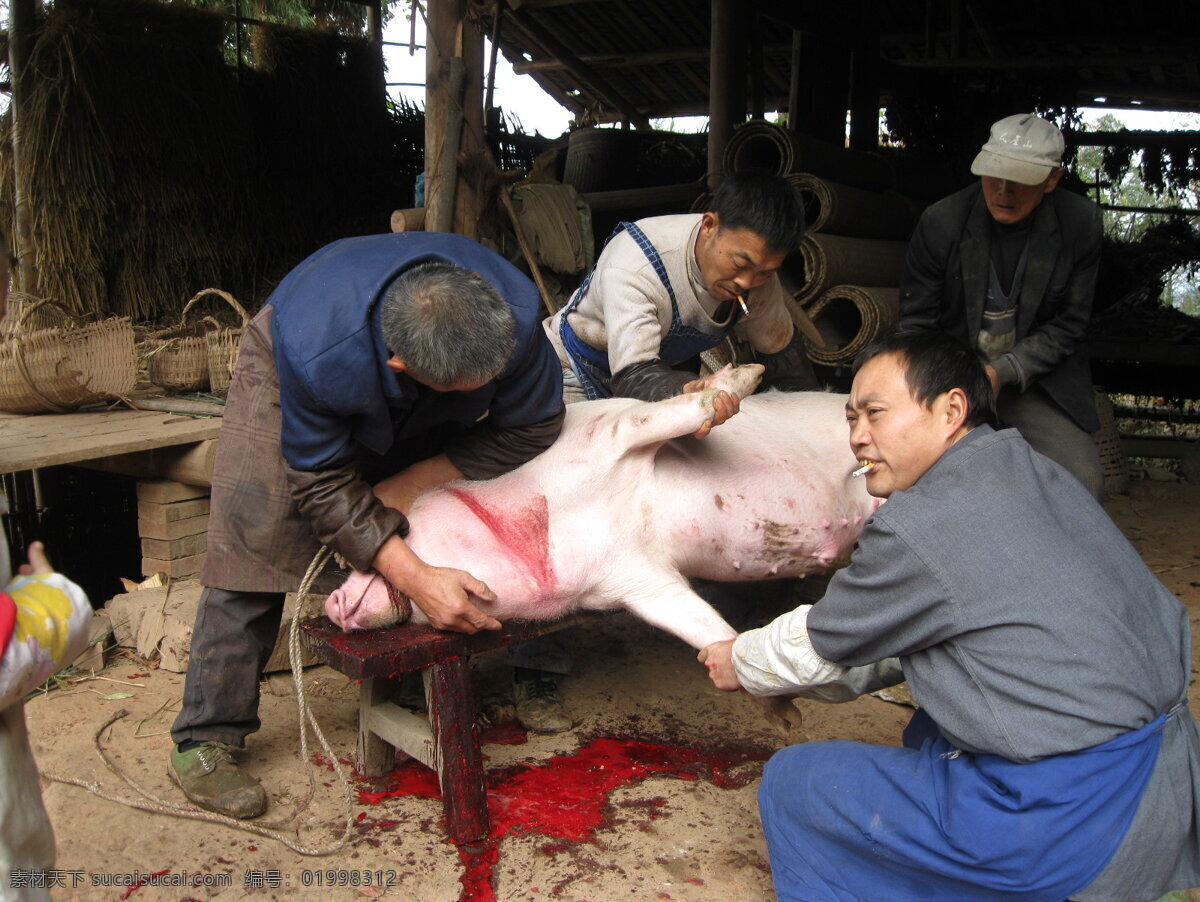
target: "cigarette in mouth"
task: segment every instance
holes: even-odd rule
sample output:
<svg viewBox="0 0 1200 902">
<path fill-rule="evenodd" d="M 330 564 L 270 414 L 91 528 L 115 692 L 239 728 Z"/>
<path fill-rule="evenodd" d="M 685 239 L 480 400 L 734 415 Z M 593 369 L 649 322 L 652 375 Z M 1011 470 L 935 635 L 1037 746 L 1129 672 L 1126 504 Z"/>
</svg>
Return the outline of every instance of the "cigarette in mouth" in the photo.
<svg viewBox="0 0 1200 902">
<path fill-rule="evenodd" d="M 744 299 L 742 295 L 737 295 L 737 300 L 743 311 L 745 315 L 749 316 L 749 311 Z"/>
<path fill-rule="evenodd" d="M 851 473 L 851 477 L 860 477 L 871 471 L 875 465 L 872 461 L 867 461 Z"/>
</svg>

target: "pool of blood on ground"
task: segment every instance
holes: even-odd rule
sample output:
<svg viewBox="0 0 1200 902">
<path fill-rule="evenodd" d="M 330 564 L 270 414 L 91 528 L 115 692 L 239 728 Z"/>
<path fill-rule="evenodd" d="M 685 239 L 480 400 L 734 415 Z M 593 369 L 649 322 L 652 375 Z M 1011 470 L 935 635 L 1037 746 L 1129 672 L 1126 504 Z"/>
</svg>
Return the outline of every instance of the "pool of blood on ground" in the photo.
<svg viewBox="0 0 1200 902">
<path fill-rule="evenodd" d="M 707 779 L 718 787 L 738 788 L 761 776 L 761 767 L 738 768 L 744 763 L 765 761 L 771 752 L 756 748 L 730 749 L 701 748 L 625 736 L 599 736 L 584 742 L 578 750 L 539 762 L 518 764 L 490 770 L 486 774 L 491 831 L 480 843 L 460 846 L 459 853 L 464 865 L 462 902 L 493 902 L 492 871 L 498 859 L 499 840 L 510 834 L 538 834 L 570 842 L 591 842 L 596 830 L 611 820 L 610 792 L 619 787 L 636 784 L 653 775 L 689 780 Z M 386 787 L 378 790 L 359 788 L 359 801 L 374 806 L 390 798 L 411 796 L 435 799 L 441 796 L 435 772 L 411 758 L 372 784 Z M 481 744 L 523 744 L 525 731 L 511 725 L 488 728 L 481 733 Z M 380 820 L 375 825 L 391 827 L 396 822 Z"/>
</svg>

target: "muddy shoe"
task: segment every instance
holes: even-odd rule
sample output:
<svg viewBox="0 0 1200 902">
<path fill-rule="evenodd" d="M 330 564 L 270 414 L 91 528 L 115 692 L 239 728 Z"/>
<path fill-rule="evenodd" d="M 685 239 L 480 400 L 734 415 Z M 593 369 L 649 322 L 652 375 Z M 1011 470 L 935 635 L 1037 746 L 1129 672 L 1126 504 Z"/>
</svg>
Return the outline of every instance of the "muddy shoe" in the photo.
<svg viewBox="0 0 1200 902">
<path fill-rule="evenodd" d="M 556 679 L 547 672 L 518 668 L 514 680 L 517 719 L 528 730 L 544 733 L 558 733 L 571 729 L 573 722 L 565 710 L 559 693 Z"/>
<path fill-rule="evenodd" d="M 241 771 L 233 761 L 233 747 L 225 743 L 210 741 L 184 752 L 172 751 L 169 773 L 190 800 L 200 807 L 235 818 L 245 819 L 256 817 L 264 813 L 267 807 L 267 794 L 259 782 Z"/>
</svg>

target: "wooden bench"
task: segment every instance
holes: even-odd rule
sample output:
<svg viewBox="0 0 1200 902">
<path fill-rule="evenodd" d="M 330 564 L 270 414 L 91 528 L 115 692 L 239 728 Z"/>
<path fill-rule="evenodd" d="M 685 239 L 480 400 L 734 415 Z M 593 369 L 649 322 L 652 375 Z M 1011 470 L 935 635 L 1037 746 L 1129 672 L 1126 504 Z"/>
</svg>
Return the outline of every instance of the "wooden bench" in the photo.
<svg viewBox="0 0 1200 902">
<path fill-rule="evenodd" d="M 304 644 L 318 659 L 350 677 L 361 681 L 357 767 L 364 776 L 380 776 L 392 769 L 397 748 L 438 772 L 450 840 L 461 844 L 482 839 L 490 830 L 483 765 L 476 724 L 476 705 L 470 678 L 470 656 L 552 632 L 577 622 L 573 620 L 545 622 L 510 622 L 502 630 L 465 634 L 438 630 L 426 625 L 407 624 L 387 629 L 345 633 L 325 616 L 302 623 Z M 398 706 L 393 700 L 403 674 L 423 670 L 428 712 L 427 719 Z"/>
</svg>

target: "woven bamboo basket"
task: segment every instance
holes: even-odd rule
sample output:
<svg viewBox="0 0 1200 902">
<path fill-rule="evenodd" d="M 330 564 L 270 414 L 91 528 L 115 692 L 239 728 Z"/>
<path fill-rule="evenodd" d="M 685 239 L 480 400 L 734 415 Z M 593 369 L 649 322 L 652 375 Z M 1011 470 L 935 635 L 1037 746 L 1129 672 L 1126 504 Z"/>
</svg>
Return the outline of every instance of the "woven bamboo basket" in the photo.
<svg viewBox="0 0 1200 902">
<path fill-rule="evenodd" d="M 826 290 L 809 309 L 809 315 L 825 340 L 825 348 L 819 348 L 810 343 L 807 349 L 808 356 L 813 362 L 831 366 L 849 363 L 871 342 L 894 329 L 899 319 L 899 288 L 840 285 Z"/>
<path fill-rule="evenodd" d="M 1092 436 L 1096 444 L 1100 459 L 1104 481 L 1105 494 L 1125 494 L 1129 492 L 1130 472 L 1128 461 L 1122 448 L 1113 406 L 1105 388 L 1101 386 L 1094 386 L 1095 407 L 1100 425 L 1098 430 Z"/>
<path fill-rule="evenodd" d="M 10 298 L 11 309 L 0 337 L 0 411 L 25 414 L 69 411 L 85 404 L 116 399 L 130 394 L 135 386 L 137 358 L 134 349 L 134 332 L 128 317 L 117 317 L 81 324 L 60 304 L 15 293 Z"/>
<path fill-rule="evenodd" d="M 221 326 L 206 332 L 208 377 L 210 393 L 224 398 L 228 392 L 242 337 L 251 317 L 231 294 L 222 290 L 213 288 L 202 290 L 189 302 L 189 306 L 205 295 L 214 294 L 224 299 L 240 318 L 240 325 L 233 327 Z"/>
<path fill-rule="evenodd" d="M 212 334 L 224 329 L 214 317 L 190 318 L 197 303 L 209 294 L 214 293 L 226 300 L 246 322 L 246 313 L 230 294 L 214 289 L 204 289 L 192 297 L 184 307 L 178 324 L 151 334 L 142 342 L 141 353 L 147 362 L 150 381 L 166 391 L 178 393 L 206 391 L 210 384 L 209 341 Z"/>
</svg>

